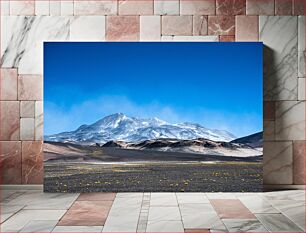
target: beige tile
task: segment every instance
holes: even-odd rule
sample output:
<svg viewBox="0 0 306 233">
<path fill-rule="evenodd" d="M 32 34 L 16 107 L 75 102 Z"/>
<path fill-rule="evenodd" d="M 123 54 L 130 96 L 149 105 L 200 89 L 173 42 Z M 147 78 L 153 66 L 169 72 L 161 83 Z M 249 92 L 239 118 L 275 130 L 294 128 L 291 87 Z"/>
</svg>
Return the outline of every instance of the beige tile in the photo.
<svg viewBox="0 0 306 233">
<path fill-rule="evenodd" d="M 246 14 L 249 15 L 274 15 L 274 0 L 246 0 Z"/>
<path fill-rule="evenodd" d="M 0 84 L 1 82 L 0 89 L 0 100 L 17 100 L 17 69 L 2 68 L 0 71 Z"/>
<path fill-rule="evenodd" d="M 208 20 L 207 16 L 200 16 L 196 15 L 194 16 L 193 17 L 193 35 L 200 36 L 209 34 L 208 33 Z"/>
<path fill-rule="evenodd" d="M 162 35 L 187 35 L 192 35 L 192 16 L 162 16 Z"/>
<path fill-rule="evenodd" d="M 43 80 L 42 76 L 38 75 L 19 75 L 18 78 L 18 99 L 21 100 L 42 100 L 43 94 Z"/>
<path fill-rule="evenodd" d="M 118 4 L 119 10 L 118 8 L 119 14 L 120 15 L 152 15 L 153 13 L 153 0 L 118 0 Z"/>
<path fill-rule="evenodd" d="M 79 17 L 75 17 L 71 20 L 70 29 L 70 40 L 73 41 L 104 41 L 105 39 L 105 16 L 77 16 Z"/>
<path fill-rule="evenodd" d="M 20 101 L 20 117 L 25 118 L 33 118 L 35 114 L 35 101 Z"/>
<path fill-rule="evenodd" d="M 74 15 L 116 15 L 117 13 L 117 0 L 111 0 L 97 1 L 99 0 L 93 1 L 89 1 L 83 0 L 81 1 L 74 1 Z"/>
<path fill-rule="evenodd" d="M 140 40 L 143 41 L 159 41 L 161 38 L 161 17 L 159 16 L 140 16 Z"/>
<path fill-rule="evenodd" d="M 34 140 L 34 118 L 21 118 L 20 121 L 20 140 Z"/>
<path fill-rule="evenodd" d="M 139 39 L 140 29 L 139 16 L 107 16 L 106 21 L 106 40 L 109 41 L 138 41 Z"/>
<path fill-rule="evenodd" d="M 236 16 L 236 32 L 235 37 L 236 35 L 236 41 L 258 41 L 259 34 L 258 30 L 259 24 L 258 26 L 259 20 L 258 16 Z"/>
<path fill-rule="evenodd" d="M 35 15 L 50 15 L 50 1 L 48 0 L 36 0 L 35 3 Z"/>
<path fill-rule="evenodd" d="M 154 14 L 157 15 L 179 15 L 179 0 L 155 0 L 154 3 Z"/>
<path fill-rule="evenodd" d="M 33 0 L 11 0 L 10 3 L 10 15 L 34 15 L 35 11 L 35 1 Z"/>
<path fill-rule="evenodd" d="M 181 0 L 180 3 L 180 14 L 183 15 L 214 15 L 216 10 L 216 5 L 215 0 L 203 0 L 199 1 L 189 0 Z"/>
<path fill-rule="evenodd" d="M 0 113 L 1 111 L 0 118 L 0 140 L 5 141 L 15 140 L 19 140 L 20 136 L 19 137 L 20 131 L 20 112 L 19 101 L 1 101 L 0 106 Z"/>
</svg>

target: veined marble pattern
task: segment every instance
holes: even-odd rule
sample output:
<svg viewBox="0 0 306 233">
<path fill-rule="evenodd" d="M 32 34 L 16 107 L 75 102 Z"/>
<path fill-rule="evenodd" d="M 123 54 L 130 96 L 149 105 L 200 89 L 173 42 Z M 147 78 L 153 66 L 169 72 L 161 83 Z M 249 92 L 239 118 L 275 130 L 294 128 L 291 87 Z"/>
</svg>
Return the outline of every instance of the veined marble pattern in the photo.
<svg viewBox="0 0 306 233">
<path fill-rule="evenodd" d="M 1 18 L 1 66 L 10 68 L 13 67 L 18 67 L 18 72 L 22 74 L 42 74 L 43 50 L 43 41 L 64 41 L 69 39 L 69 29 L 70 17 L 32 16 L 27 17 L 21 16 L 5 16 Z"/>
<path fill-rule="evenodd" d="M 269 202 L 277 209 L 281 212 L 297 225 L 304 230 L 305 230 L 305 201 L 285 200 L 270 200 Z"/>
<path fill-rule="evenodd" d="M 281 214 L 268 215 L 264 214 L 257 214 L 256 216 L 259 220 L 269 231 L 270 232 L 291 232 L 289 233 L 296 232 L 302 232 L 304 231 L 300 228 L 293 222 Z"/>
<path fill-rule="evenodd" d="M 298 47 L 297 32 L 297 16 L 259 16 L 259 40 L 263 42 L 265 46 L 264 51 L 264 100 L 297 100 L 297 51 Z"/>
<path fill-rule="evenodd" d="M 298 77 L 305 78 L 305 58 L 306 54 L 305 49 L 305 16 L 298 16 Z M 305 89 L 305 85 L 303 88 Z"/>
<path fill-rule="evenodd" d="M 276 111 L 275 132 L 276 140 L 305 140 L 305 103 L 297 101 L 282 101 L 276 103 Z"/>
<path fill-rule="evenodd" d="M 263 158 L 263 173 L 265 184 L 293 184 L 293 176 L 292 172 L 293 166 L 292 146 L 292 142 L 265 142 L 263 150 L 265 155 Z"/>
<path fill-rule="evenodd" d="M 229 232 L 270 232 L 257 220 L 252 220 L 228 219 L 224 219 L 223 221 L 226 226 L 229 230 Z"/>
<path fill-rule="evenodd" d="M 19 211 L 25 206 L 23 205 L 15 205 L 1 204 L 0 206 L 1 210 L 1 214 L 0 218 L 1 222 L 0 220 L 1 223 L 5 221 Z"/>
</svg>

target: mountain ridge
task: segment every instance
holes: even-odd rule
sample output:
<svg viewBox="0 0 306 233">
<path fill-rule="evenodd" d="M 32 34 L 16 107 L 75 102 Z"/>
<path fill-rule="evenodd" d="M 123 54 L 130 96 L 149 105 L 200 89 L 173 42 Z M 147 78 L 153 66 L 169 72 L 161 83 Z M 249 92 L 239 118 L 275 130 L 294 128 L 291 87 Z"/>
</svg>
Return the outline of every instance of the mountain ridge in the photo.
<svg viewBox="0 0 306 233">
<path fill-rule="evenodd" d="M 76 130 L 64 132 L 52 135 L 45 136 L 45 141 L 62 142 L 87 143 L 105 143 L 109 141 L 115 141 L 138 142 L 147 140 L 167 138 L 171 138 L 183 140 L 187 140 L 199 138 L 204 138 L 215 141 L 223 141 L 227 142 L 235 140 L 237 137 L 231 133 L 225 130 L 209 129 L 199 124 L 188 122 L 172 124 L 155 117 L 146 119 L 130 117 L 122 113 L 117 113 L 106 116 L 90 125 L 84 124 L 78 127 Z"/>
</svg>

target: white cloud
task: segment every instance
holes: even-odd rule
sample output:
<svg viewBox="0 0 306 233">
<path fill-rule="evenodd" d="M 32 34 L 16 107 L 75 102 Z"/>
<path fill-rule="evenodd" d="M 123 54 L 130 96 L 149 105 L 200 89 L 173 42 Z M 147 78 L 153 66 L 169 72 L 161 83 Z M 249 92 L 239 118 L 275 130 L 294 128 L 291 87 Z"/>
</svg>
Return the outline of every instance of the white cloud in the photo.
<svg viewBox="0 0 306 233">
<path fill-rule="evenodd" d="M 227 130 L 233 133 L 237 136 L 244 136 L 261 130 L 261 126 L 259 126 L 257 122 L 261 122 L 262 116 L 258 116 L 258 114 L 253 114 L 249 113 L 241 114 L 228 113 L 219 111 L 213 111 L 205 109 L 195 109 L 187 111 L 186 109 L 179 109 L 175 106 L 165 105 L 155 102 L 143 105 L 137 104 L 124 96 L 103 96 L 96 99 L 86 101 L 80 104 L 72 106 L 68 109 L 62 107 L 55 103 L 47 102 L 45 104 L 45 135 L 74 130 L 82 124 L 90 124 L 98 120 L 107 115 L 120 112 L 129 116 L 133 116 L 142 118 L 157 117 L 171 123 L 186 122 L 186 121 L 198 123 L 208 128 L 223 129 Z"/>
</svg>

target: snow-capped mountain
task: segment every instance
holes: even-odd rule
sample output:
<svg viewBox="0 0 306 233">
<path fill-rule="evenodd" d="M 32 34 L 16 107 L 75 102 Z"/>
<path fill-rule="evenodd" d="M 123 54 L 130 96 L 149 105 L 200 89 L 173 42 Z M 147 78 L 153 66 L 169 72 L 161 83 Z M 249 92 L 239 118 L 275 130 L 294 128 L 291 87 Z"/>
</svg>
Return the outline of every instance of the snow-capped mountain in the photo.
<svg viewBox="0 0 306 233">
<path fill-rule="evenodd" d="M 121 113 L 117 113 L 105 117 L 90 125 L 83 125 L 74 131 L 60 133 L 53 135 L 45 136 L 45 141 L 64 142 L 89 143 L 105 143 L 109 141 L 117 141 L 136 142 L 145 140 L 149 140 L 161 138 L 168 138 L 188 140 L 189 139 L 203 138 L 215 141 L 233 141 L 236 137 L 232 134 L 224 130 L 208 129 L 198 124 L 190 123 L 171 124 L 165 121 L 156 118 L 142 119 L 133 117 L 129 117 Z"/>
</svg>

